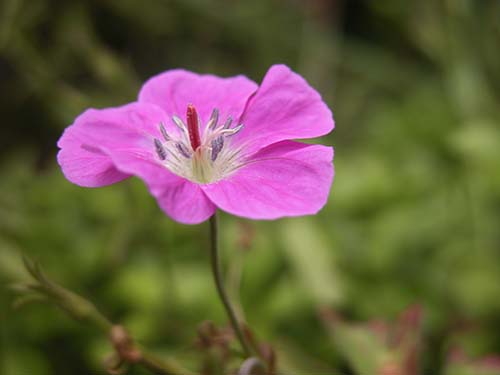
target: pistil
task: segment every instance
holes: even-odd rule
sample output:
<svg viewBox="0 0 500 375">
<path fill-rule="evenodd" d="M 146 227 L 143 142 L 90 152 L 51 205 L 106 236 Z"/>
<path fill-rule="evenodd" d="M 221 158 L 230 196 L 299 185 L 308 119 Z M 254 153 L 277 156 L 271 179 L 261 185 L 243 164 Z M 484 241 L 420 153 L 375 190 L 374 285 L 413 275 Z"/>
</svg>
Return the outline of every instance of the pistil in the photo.
<svg viewBox="0 0 500 375">
<path fill-rule="evenodd" d="M 200 147 L 201 143 L 199 131 L 198 115 L 195 108 L 192 104 L 188 104 L 187 109 L 187 125 L 190 143 L 194 152 Z"/>
</svg>

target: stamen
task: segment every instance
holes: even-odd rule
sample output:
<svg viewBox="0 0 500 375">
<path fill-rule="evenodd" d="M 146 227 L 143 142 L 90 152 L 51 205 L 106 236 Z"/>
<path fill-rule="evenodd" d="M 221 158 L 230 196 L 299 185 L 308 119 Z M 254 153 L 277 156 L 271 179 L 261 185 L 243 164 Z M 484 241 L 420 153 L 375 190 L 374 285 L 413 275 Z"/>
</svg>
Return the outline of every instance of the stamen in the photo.
<svg viewBox="0 0 500 375">
<path fill-rule="evenodd" d="M 200 136 L 199 131 L 198 116 L 195 108 L 192 104 L 188 104 L 187 111 L 187 125 L 189 136 L 190 143 L 193 151 L 196 151 L 201 144 Z"/>
<path fill-rule="evenodd" d="M 242 130 L 244 126 L 242 123 L 234 128 L 228 129 L 224 129 L 219 133 L 227 136 L 232 136 L 236 134 Z"/>
<path fill-rule="evenodd" d="M 184 143 L 179 142 L 175 144 L 175 145 L 177 149 L 184 157 L 189 158 L 191 157 L 191 154 L 189 150 L 184 144 Z"/>
<path fill-rule="evenodd" d="M 228 129 L 230 126 L 233 120 L 231 116 L 227 116 L 229 117 L 227 118 L 225 123 L 223 127 L 224 129 Z"/>
<path fill-rule="evenodd" d="M 161 142 L 156 138 L 154 138 L 154 141 L 155 149 L 159 158 L 162 160 L 165 160 L 167 156 L 166 152 Z"/>
<path fill-rule="evenodd" d="M 211 145 L 212 147 L 211 156 L 211 160 L 214 161 L 215 161 L 218 155 L 222 149 L 224 144 L 224 141 L 222 136 L 220 136 L 218 137 L 212 141 Z"/>
<path fill-rule="evenodd" d="M 239 124 L 233 120 L 233 117 L 229 116 L 223 120 L 218 109 L 213 109 L 208 121 L 203 125 L 196 109 L 192 104 L 187 104 L 186 119 L 173 115 L 171 119 L 178 131 L 162 121 L 158 125 L 159 129 L 158 138 L 153 138 L 155 151 L 158 156 L 158 162 L 173 173 L 194 182 L 203 184 L 216 182 L 231 174 L 243 165 L 246 160 L 242 151 L 243 146 L 233 145 L 229 138 L 243 130 L 243 124 Z"/>
<path fill-rule="evenodd" d="M 186 125 L 184 123 L 180 118 L 174 115 L 173 117 L 172 115 L 172 119 L 175 124 L 176 125 L 183 131 L 187 131 Z"/>
<path fill-rule="evenodd" d="M 170 141 L 170 138 L 165 128 L 163 123 L 161 121 L 160 123 L 160 131 L 165 141 Z"/>
<path fill-rule="evenodd" d="M 214 108 L 211 115 L 210 119 L 207 125 L 207 128 L 212 129 L 214 129 L 217 125 L 219 117 L 219 112 L 217 108 Z"/>
</svg>

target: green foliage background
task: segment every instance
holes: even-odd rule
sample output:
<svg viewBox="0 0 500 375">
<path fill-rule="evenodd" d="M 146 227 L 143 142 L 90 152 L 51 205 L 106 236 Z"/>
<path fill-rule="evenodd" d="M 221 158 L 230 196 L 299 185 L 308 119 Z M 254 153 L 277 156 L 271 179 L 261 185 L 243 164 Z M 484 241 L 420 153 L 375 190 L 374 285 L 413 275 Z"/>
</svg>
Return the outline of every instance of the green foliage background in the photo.
<svg viewBox="0 0 500 375">
<path fill-rule="evenodd" d="M 6 375 L 101 374 L 101 360 L 110 349 L 104 337 L 44 304 L 31 304 L 18 311 L 11 309 L 13 296 L 4 286 L 27 277 L 20 264 L 20 251 L 36 258 L 57 281 L 94 301 L 107 316 L 126 325 L 136 337 L 161 354 L 173 353 L 193 364 L 197 354 L 193 344 L 199 322 L 208 319 L 224 325 L 225 317 L 212 285 L 207 251 L 208 225 L 188 226 L 175 223 L 163 215 L 140 181 L 134 179 L 102 189 L 82 189 L 64 180 L 55 160 L 56 142 L 65 127 L 85 108 L 115 106 L 134 100 L 142 81 L 159 72 L 176 67 L 222 75 L 244 74 L 259 82 L 272 63 L 287 63 L 319 90 L 334 112 L 337 129 L 320 142 L 334 145 L 336 176 L 328 205 L 317 216 L 265 222 L 253 222 L 222 215 L 222 239 L 231 293 L 236 296 L 241 281 L 240 301 L 248 321 L 260 337 L 276 346 L 282 371 L 291 374 L 315 374 L 352 373 L 353 368 L 317 318 L 318 307 L 329 306 L 354 322 L 379 318 L 394 319 L 407 306 L 420 303 L 424 310 L 421 374 L 444 374 L 448 348 L 459 346 L 475 359 L 500 350 L 500 2 L 493 0 L 350 1 L 307 0 L 139 0 L 3 0 L 0 4 L 0 282 L 0 373 Z M 250 235 L 250 248 L 241 249 L 241 238 Z"/>
</svg>

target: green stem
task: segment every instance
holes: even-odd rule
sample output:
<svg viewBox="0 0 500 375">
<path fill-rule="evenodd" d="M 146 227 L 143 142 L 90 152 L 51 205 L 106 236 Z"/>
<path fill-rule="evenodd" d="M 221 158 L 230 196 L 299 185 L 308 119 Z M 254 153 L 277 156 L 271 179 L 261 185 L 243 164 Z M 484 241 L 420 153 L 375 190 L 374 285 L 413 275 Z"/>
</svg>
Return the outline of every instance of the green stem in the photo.
<svg viewBox="0 0 500 375">
<path fill-rule="evenodd" d="M 219 296 L 223 304 L 233 329 L 241 345 L 244 352 L 247 357 L 251 357 L 251 352 L 243 334 L 242 330 L 224 287 L 222 277 L 221 270 L 218 247 L 218 226 L 217 213 L 216 211 L 210 219 L 210 244 L 211 266 L 214 279 Z"/>
</svg>

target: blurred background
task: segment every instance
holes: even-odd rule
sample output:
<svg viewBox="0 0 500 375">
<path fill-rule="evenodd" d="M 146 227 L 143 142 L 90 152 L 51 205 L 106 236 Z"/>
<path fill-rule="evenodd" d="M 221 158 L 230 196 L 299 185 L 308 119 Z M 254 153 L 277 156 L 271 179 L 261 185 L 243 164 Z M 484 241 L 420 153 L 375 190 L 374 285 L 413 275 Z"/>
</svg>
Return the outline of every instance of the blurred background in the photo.
<svg viewBox="0 0 500 375">
<path fill-rule="evenodd" d="M 363 1 L 359 0 L 104 0 L 1 0 L 0 5 L 0 337 L 0 373 L 4 375 L 100 374 L 103 357 L 111 351 L 108 340 L 93 328 L 74 321 L 53 306 L 35 303 L 16 310 L 11 307 L 15 296 L 5 286 L 28 278 L 20 260 L 21 252 L 37 260 L 54 280 L 93 301 L 107 317 L 128 327 L 133 336 L 161 355 L 175 355 L 194 371 L 200 368 L 200 349 L 194 344 L 198 325 L 206 319 L 224 326 L 226 319 L 211 279 L 207 245 L 209 225 L 181 226 L 163 215 L 141 181 L 134 178 L 110 187 L 95 189 L 78 188 L 63 178 L 55 159 L 56 143 L 64 128 L 85 108 L 115 106 L 134 101 L 142 82 L 154 74 L 176 67 L 225 76 L 243 73 L 259 83 L 270 65 L 283 62 L 305 77 L 322 95 L 335 114 L 336 130 L 319 141 L 334 146 L 336 175 L 328 205 L 317 216 L 256 223 L 222 214 L 222 239 L 229 291 L 258 337 L 274 346 L 282 374 L 431 375 L 500 375 L 500 321 L 500 0 Z"/>
</svg>

